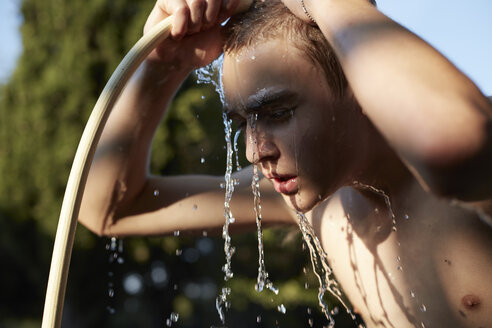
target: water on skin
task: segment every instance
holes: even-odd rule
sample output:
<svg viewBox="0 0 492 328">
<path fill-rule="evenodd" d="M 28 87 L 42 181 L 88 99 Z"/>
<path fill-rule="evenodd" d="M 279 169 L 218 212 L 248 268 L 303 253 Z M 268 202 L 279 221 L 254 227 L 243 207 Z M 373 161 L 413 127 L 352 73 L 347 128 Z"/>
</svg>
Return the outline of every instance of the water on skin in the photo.
<svg viewBox="0 0 492 328">
<path fill-rule="evenodd" d="M 370 191 L 381 196 L 382 196 L 389 211 L 392 219 L 392 229 L 393 231 L 397 231 L 396 222 L 396 218 L 392 208 L 390 199 L 388 195 L 382 190 L 366 184 L 364 184 L 358 181 L 354 181 L 353 184 L 355 187 L 359 187 L 366 190 Z"/>
<path fill-rule="evenodd" d="M 223 54 L 214 61 L 208 65 L 194 71 L 197 78 L 197 84 L 211 84 L 215 87 L 215 91 L 218 93 L 222 104 L 224 104 L 225 100 L 223 90 L 221 86 L 221 79 L 222 69 L 224 57 L 223 58 Z"/>
<path fill-rule="evenodd" d="M 393 211 L 390 199 L 388 195 L 382 190 L 372 186 L 364 184 L 358 181 L 353 181 L 353 185 L 372 192 L 377 194 L 383 197 L 386 205 L 391 216 L 392 220 L 392 230 L 397 231 L 396 221 L 396 217 Z M 403 271 L 403 267 L 401 257 L 397 256 L 396 260 L 397 264 L 396 268 L 399 271 Z M 420 306 L 421 312 L 425 312 L 428 310 L 423 302 Z M 412 298 L 416 298 L 416 295 L 414 291 L 410 290 L 410 294 Z M 408 214 L 406 214 L 403 216 L 405 220 L 409 220 L 410 218 Z"/>
<path fill-rule="evenodd" d="M 223 113 L 223 119 L 227 152 L 225 180 L 224 186 L 225 190 L 224 212 L 225 222 L 223 229 L 224 249 L 226 258 L 226 262 L 222 269 L 225 274 L 224 278 L 226 281 L 233 277 L 233 273 L 231 267 L 231 259 L 235 249 L 231 245 L 231 238 L 229 232 L 229 225 L 235 221 L 230 209 L 230 202 L 234 190 L 234 186 L 238 184 L 232 177 L 233 164 L 232 157 L 234 152 L 236 152 L 236 163 L 237 171 L 241 170 L 239 159 L 237 143 L 240 134 L 240 130 L 235 133 L 233 145 L 231 142 L 232 123 Z M 254 197 L 254 208 L 256 215 L 258 234 L 259 266 L 257 283 L 255 287 L 257 291 L 261 291 L 266 287 L 278 295 L 278 289 L 276 289 L 268 278 L 268 274 L 265 269 L 261 221 L 261 207 L 259 187 L 259 176 L 257 167 L 255 165 L 252 184 L 252 188 Z M 209 65 L 195 71 L 198 83 L 213 83 L 222 103 L 223 105 L 225 101 L 223 90 L 220 84 L 220 78 L 223 61 L 223 55 Z M 225 310 L 231 305 L 227 298 L 230 293 L 230 288 L 223 288 L 221 293 L 216 299 L 216 307 L 222 323 L 225 323 Z M 255 116 L 253 125 L 258 117 Z"/>
<path fill-rule="evenodd" d="M 236 169 L 237 171 L 241 171 L 242 167 L 240 166 L 239 159 L 238 139 L 240 135 L 242 129 L 238 129 L 235 134 L 234 139 L 234 149 L 236 160 Z"/>
<path fill-rule="evenodd" d="M 259 173 L 257 164 L 253 164 L 253 176 L 251 185 L 254 198 L 254 209 L 256 217 L 258 246 L 259 260 L 257 283 L 256 282 L 255 289 L 259 292 L 263 291 L 264 286 L 276 294 L 278 294 L 278 290 L 269 279 L 269 275 L 265 267 L 263 241 L 262 226 L 261 203 L 261 195 L 259 187 Z M 253 114 L 249 119 L 252 132 L 250 135 L 251 140 L 249 142 L 256 144 L 256 130 L 257 114 Z M 253 153 L 253 162 L 256 163 L 256 150 Z M 285 313 L 285 310 L 280 312 Z M 254 149 L 256 149 L 255 145 Z"/>
<path fill-rule="evenodd" d="M 338 287 L 338 284 L 332 276 L 332 271 L 328 263 L 326 254 L 312 227 L 303 213 L 298 211 L 297 214 L 298 224 L 303 237 L 303 239 L 309 250 L 313 270 L 319 282 L 318 299 L 319 304 L 328 321 L 328 327 L 331 328 L 335 326 L 335 321 L 332 315 L 333 313 L 329 310 L 328 306 L 324 301 L 324 296 L 327 291 L 331 293 L 344 307 L 349 315 L 355 320 L 355 316 L 342 299 L 342 294 Z M 294 142 L 294 148 L 296 175 L 299 176 L 298 161 L 299 156 L 296 142 Z M 297 124 L 294 124 L 294 141 L 297 137 Z M 294 117 L 294 112 L 291 110 L 291 117 Z M 302 185 L 299 185 L 299 190 L 301 190 Z M 305 268 L 305 273 L 307 272 L 307 268 Z"/>
<path fill-rule="evenodd" d="M 335 323 L 333 316 L 338 310 L 330 310 L 324 300 L 324 296 L 327 291 L 333 295 L 344 307 L 349 315 L 355 320 L 355 316 L 342 299 L 342 294 L 338 287 L 338 284 L 332 276 L 332 271 L 328 264 L 327 256 L 322 247 L 321 244 L 314 231 L 314 230 L 303 213 L 297 212 L 298 224 L 304 240 L 309 250 L 314 273 L 319 280 L 319 284 L 318 298 L 319 304 L 329 323 L 328 327 L 334 327 Z"/>
</svg>

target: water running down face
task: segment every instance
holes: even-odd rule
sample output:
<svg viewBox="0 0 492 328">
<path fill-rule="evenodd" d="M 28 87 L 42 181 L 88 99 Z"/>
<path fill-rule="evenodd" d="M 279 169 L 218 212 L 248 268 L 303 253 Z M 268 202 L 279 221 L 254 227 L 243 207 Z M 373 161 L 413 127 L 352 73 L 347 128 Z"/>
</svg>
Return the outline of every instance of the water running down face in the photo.
<svg viewBox="0 0 492 328">
<path fill-rule="evenodd" d="M 321 70 L 315 65 L 299 50 L 284 40 L 274 39 L 265 42 L 253 48 L 247 48 L 236 54 L 226 54 L 224 58 L 222 81 L 225 98 L 225 111 L 229 117 L 245 128 L 246 134 L 246 156 L 249 161 L 258 163 L 264 176 L 272 182 L 276 191 L 280 193 L 294 209 L 304 212 L 311 209 L 346 182 L 354 154 L 354 147 L 348 147 L 353 128 L 354 103 L 352 99 L 335 100 Z M 250 116 L 257 114 L 256 126 L 252 130 Z"/>
</svg>

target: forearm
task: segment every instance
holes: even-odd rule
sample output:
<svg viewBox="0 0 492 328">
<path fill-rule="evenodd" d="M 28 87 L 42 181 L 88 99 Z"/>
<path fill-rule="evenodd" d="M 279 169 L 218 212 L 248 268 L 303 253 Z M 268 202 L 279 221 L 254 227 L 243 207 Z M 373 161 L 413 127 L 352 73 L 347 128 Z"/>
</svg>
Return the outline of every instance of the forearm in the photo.
<svg viewBox="0 0 492 328">
<path fill-rule="evenodd" d="M 490 159 L 492 152 L 491 120 L 492 112 L 490 104 L 474 84 L 442 55 L 418 37 L 384 15 L 366 1 L 358 0 L 344 0 L 314 1 L 310 0 L 311 13 L 337 54 L 352 89 L 364 112 L 401 157 L 429 184 L 452 176 L 456 173 L 476 173 L 477 168 L 484 174 L 486 166 L 479 163 Z M 444 172 L 443 176 L 434 175 L 439 171 Z"/>
<path fill-rule="evenodd" d="M 100 235 L 111 221 L 116 211 L 124 206 L 135 198 L 143 188 L 147 180 L 148 162 L 153 135 L 166 110 L 173 96 L 186 76 L 187 72 L 177 72 L 158 65 L 145 62 L 133 76 L 114 107 L 106 124 L 97 148 L 86 185 L 80 213 L 80 221 Z"/>
</svg>

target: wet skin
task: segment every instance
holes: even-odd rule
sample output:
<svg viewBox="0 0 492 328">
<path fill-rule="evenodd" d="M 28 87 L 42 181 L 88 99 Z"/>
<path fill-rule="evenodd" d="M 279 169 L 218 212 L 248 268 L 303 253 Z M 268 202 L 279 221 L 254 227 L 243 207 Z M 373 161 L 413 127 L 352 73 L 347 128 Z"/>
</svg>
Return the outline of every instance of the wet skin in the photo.
<svg viewBox="0 0 492 328">
<path fill-rule="evenodd" d="M 354 170 L 352 163 L 357 163 L 357 157 L 365 153 L 363 149 L 364 140 L 352 140 L 362 125 L 359 110 L 355 102 L 350 98 L 338 100 L 330 95 L 330 91 L 320 69 L 312 64 L 303 53 L 279 40 L 273 40 L 255 49 L 245 49 L 240 54 L 224 56 L 223 83 L 226 101 L 225 110 L 229 117 L 246 127 L 246 155 L 249 161 L 259 163 L 263 174 L 272 181 L 277 192 L 282 193 L 284 198 L 291 207 L 302 212 L 309 210 L 348 181 L 350 171 Z M 255 114 L 259 115 L 253 129 L 250 117 Z"/>
<path fill-rule="evenodd" d="M 492 282 L 489 275 L 492 270 L 492 230 L 472 211 L 456 206 L 425 191 L 375 130 L 350 96 L 339 101 L 333 98 L 320 69 L 310 62 L 305 55 L 284 41 L 272 40 L 252 49 L 224 56 L 223 83 L 227 103 L 225 109 L 229 116 L 246 128 L 247 160 L 259 164 L 263 174 L 271 180 L 276 191 L 280 192 L 290 209 L 305 212 L 321 240 L 338 280 L 357 311 L 362 315 L 368 327 L 422 327 L 422 323 L 427 327 L 487 327 L 492 320 Z M 390 196 L 392 210 L 395 216 L 397 232 L 393 231 L 391 214 L 383 198 L 362 188 L 353 188 L 353 181 L 359 181 L 382 190 Z M 249 119 L 252 114 L 259 114 L 254 128 Z"/>
</svg>

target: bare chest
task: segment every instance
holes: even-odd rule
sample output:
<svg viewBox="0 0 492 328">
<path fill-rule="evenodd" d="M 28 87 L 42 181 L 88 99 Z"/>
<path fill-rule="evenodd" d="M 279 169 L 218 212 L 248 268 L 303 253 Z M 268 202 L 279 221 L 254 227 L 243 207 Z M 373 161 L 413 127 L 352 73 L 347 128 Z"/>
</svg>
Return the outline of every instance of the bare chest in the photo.
<svg viewBox="0 0 492 328">
<path fill-rule="evenodd" d="M 334 272 L 345 293 L 354 306 L 354 310 L 360 313 L 369 327 L 489 327 L 492 318 L 492 230 L 477 218 L 473 212 L 459 208 L 425 194 L 419 194 L 418 190 L 404 199 L 392 201 L 390 210 L 385 202 L 365 202 L 353 190 L 346 188 L 335 195 L 309 217 L 320 238 Z"/>
</svg>

